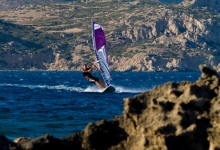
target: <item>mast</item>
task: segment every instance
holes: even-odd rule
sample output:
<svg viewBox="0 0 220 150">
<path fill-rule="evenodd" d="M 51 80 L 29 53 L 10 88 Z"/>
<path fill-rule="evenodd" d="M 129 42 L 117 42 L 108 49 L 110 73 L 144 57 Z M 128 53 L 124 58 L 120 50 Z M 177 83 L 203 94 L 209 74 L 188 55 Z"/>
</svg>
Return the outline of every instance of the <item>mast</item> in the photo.
<svg viewBox="0 0 220 150">
<path fill-rule="evenodd" d="M 92 33 L 92 34 L 93 48 L 95 53 L 96 55 L 96 48 L 94 34 L 94 21 L 91 19 Z"/>
</svg>

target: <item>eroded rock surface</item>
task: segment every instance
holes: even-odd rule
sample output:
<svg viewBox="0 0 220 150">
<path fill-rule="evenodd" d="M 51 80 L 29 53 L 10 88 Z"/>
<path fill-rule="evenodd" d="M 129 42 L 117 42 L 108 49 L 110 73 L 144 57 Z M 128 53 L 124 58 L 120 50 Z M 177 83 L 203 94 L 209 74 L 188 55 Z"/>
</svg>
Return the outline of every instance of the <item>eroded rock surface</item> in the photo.
<svg viewBox="0 0 220 150">
<path fill-rule="evenodd" d="M 50 149 L 57 150 L 63 149 L 68 150 L 72 149 L 85 150 L 138 150 L 155 150 L 159 149 L 164 150 L 208 150 L 220 149 L 220 145 L 219 141 L 220 135 L 220 121 L 220 78 L 216 71 L 212 70 L 204 65 L 200 65 L 199 67 L 202 73 L 200 78 L 195 83 L 184 81 L 178 83 L 170 82 L 164 84 L 156 87 L 152 90 L 137 95 L 131 98 L 124 98 L 124 110 L 122 115 L 114 117 L 115 119 L 106 121 L 104 120 L 94 123 L 89 123 L 85 129 L 80 133 L 71 135 L 67 137 L 58 139 L 50 135 L 44 135 L 44 136 L 31 139 L 23 138 L 19 138 L 13 142 L 11 142 L 5 138 L 0 138 L 1 147 L 3 143 L 4 150 L 46 150 Z M 9 141 L 6 143 L 2 142 L 5 140 Z M 13 147 L 8 146 L 14 144 Z"/>
</svg>

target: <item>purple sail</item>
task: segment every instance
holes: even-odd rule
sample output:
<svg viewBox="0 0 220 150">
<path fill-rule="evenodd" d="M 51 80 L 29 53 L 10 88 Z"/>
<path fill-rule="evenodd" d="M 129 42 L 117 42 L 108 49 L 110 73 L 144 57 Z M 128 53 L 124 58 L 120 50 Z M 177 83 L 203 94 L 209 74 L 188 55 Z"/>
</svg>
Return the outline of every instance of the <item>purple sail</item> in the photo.
<svg viewBox="0 0 220 150">
<path fill-rule="evenodd" d="M 110 84 L 111 77 L 109 69 L 108 61 L 108 57 L 106 45 L 106 41 L 104 32 L 103 27 L 99 24 L 95 23 L 92 19 L 92 31 L 93 45 L 96 58 L 96 63 L 98 63 L 100 72 L 101 72 L 103 78 L 106 85 L 107 86 L 111 85 Z"/>
</svg>

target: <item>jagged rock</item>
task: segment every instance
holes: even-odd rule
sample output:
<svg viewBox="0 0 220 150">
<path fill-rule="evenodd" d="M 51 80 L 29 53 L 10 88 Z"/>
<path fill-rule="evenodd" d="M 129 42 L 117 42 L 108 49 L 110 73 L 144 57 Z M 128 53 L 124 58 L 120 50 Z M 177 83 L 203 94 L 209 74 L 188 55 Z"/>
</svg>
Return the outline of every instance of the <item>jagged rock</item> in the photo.
<svg viewBox="0 0 220 150">
<path fill-rule="evenodd" d="M 132 98 L 124 98 L 124 110 L 122 115 L 116 116 L 114 120 L 104 121 L 104 120 L 94 123 L 89 123 L 83 131 L 77 134 L 71 135 L 65 138 L 57 139 L 49 135 L 47 135 L 33 139 L 21 138 L 16 141 L 17 146 L 21 148 L 21 150 L 42 150 L 51 149 L 55 150 L 62 149 L 68 150 L 70 149 L 87 150 L 92 149 L 101 150 L 105 149 L 112 150 L 137 150 L 155 149 L 170 150 L 187 150 L 208 150 L 220 149 L 220 145 L 219 141 L 220 135 L 219 123 L 220 117 L 220 78 L 216 72 L 205 65 L 200 65 L 199 67 L 202 73 L 201 77 L 194 83 L 185 81 L 176 83 L 170 82 L 164 84 L 156 87 L 151 91 L 147 91 L 137 95 Z"/>
<path fill-rule="evenodd" d="M 39 137 L 31 139 L 32 138 L 19 138 L 14 141 L 17 145 L 17 146 L 23 150 L 46 150 L 50 149 L 53 150 L 67 149 L 69 148 L 64 145 L 64 144 L 62 145 L 61 141 L 58 139 L 53 137 L 53 136 L 46 134 L 46 135 Z"/>
<path fill-rule="evenodd" d="M 47 70 L 68 70 L 68 65 L 67 65 L 68 63 L 69 62 L 65 59 L 61 57 L 60 58 L 60 54 L 56 54 L 54 63 L 49 63 L 48 65 L 48 63 L 44 65 L 49 69 Z"/>
<path fill-rule="evenodd" d="M 9 140 L 3 135 L 0 135 L 0 150 L 20 150 L 16 145 L 16 144 Z"/>
</svg>

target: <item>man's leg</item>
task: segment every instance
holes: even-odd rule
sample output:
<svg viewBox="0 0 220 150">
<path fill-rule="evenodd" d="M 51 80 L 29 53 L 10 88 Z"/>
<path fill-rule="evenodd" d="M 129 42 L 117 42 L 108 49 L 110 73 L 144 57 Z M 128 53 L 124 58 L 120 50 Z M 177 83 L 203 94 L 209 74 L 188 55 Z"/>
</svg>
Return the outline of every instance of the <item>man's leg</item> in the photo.
<svg viewBox="0 0 220 150">
<path fill-rule="evenodd" d="M 98 86 L 102 89 L 104 89 L 105 88 L 104 83 L 100 80 L 99 80 L 95 82 L 97 86 Z"/>
<path fill-rule="evenodd" d="M 104 82 L 103 84 L 102 80 L 99 79 L 99 83 L 102 88 L 104 89 L 105 87 Z"/>
</svg>

